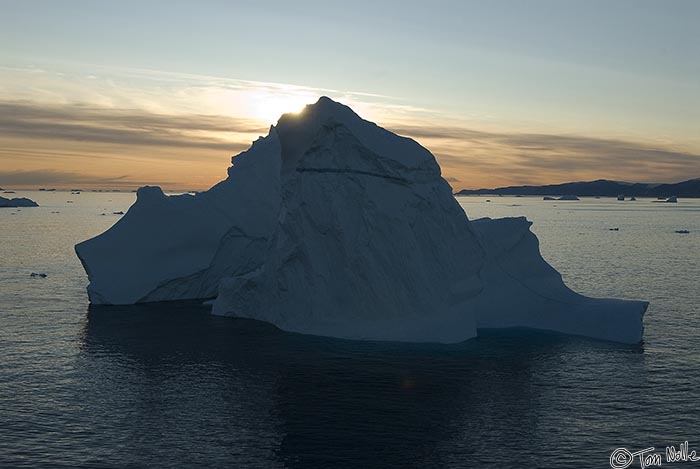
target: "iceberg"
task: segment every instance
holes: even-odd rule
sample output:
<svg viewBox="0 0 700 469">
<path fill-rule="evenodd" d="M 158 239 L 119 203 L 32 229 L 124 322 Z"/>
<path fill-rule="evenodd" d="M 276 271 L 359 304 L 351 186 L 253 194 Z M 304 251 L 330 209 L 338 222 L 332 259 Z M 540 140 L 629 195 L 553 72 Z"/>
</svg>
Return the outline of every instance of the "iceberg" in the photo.
<svg viewBox="0 0 700 469">
<path fill-rule="evenodd" d="M 28 198 L 21 197 L 19 198 L 11 198 L 11 199 L 0 196 L 0 208 L 5 208 L 28 207 L 38 207 L 39 205 L 34 201 Z"/>
<path fill-rule="evenodd" d="M 652 202 L 671 203 L 678 203 L 678 199 L 676 196 L 672 196 L 667 198 L 660 197 L 656 200 Z"/>
<path fill-rule="evenodd" d="M 199 299 L 211 301 L 213 314 L 262 320 L 288 331 L 353 339 L 456 343 L 476 336 L 481 328 L 536 328 L 626 343 L 640 343 L 647 302 L 588 298 L 569 290 L 558 273 L 540 255 L 538 241 L 525 218 L 470 220 L 453 195 L 432 153 L 413 140 L 397 135 L 359 117 L 348 107 L 324 97 L 298 114 L 286 114 L 246 151 L 234 157 L 226 179 L 207 191 L 191 195 L 166 196 L 159 187 L 143 187 L 137 191 L 137 201 L 115 225 L 100 236 L 76 245 L 76 252 L 89 276 L 88 297 L 94 304 L 126 304 L 170 300 Z"/>
</svg>

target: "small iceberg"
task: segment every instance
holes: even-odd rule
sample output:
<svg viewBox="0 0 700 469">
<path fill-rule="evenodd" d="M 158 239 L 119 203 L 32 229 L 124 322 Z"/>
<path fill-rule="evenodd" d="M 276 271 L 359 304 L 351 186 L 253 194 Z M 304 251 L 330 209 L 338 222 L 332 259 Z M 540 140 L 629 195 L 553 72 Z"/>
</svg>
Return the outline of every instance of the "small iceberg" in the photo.
<svg viewBox="0 0 700 469">
<path fill-rule="evenodd" d="M 672 196 L 664 199 L 662 197 L 655 201 L 653 202 L 662 203 L 677 203 L 678 201 L 677 197 L 676 196 Z"/>
<path fill-rule="evenodd" d="M 5 208 L 28 207 L 38 207 L 39 205 L 34 201 L 30 199 L 26 198 L 14 198 L 10 199 L 0 196 L 0 208 Z"/>
</svg>

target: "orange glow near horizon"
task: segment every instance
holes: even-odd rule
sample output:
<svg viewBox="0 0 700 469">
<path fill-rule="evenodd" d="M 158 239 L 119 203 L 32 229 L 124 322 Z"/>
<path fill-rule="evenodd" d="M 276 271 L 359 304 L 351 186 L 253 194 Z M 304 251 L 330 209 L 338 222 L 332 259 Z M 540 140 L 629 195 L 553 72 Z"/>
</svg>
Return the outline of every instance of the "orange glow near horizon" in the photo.
<svg viewBox="0 0 700 469">
<path fill-rule="evenodd" d="M 454 115 L 443 111 L 414 106 L 391 97 L 270 83 L 162 74 L 134 85 L 143 77 L 137 72 L 125 73 L 121 80 L 111 77 L 101 80 L 73 75 L 70 80 L 55 74 L 17 69 L 5 72 L 13 86 L 0 91 L 0 111 L 5 123 L 0 128 L 0 186 L 5 188 L 76 187 L 134 189 L 143 185 L 159 185 L 168 190 L 205 190 L 225 178 L 231 156 L 245 150 L 285 113 L 298 112 L 324 95 L 350 106 L 358 115 L 398 134 L 415 139 L 435 155 L 444 176 L 455 190 L 530 184 L 550 184 L 578 180 L 611 179 L 638 182 L 677 182 L 699 176 L 700 141 L 625 134 L 611 137 L 593 131 L 576 134 L 565 129 L 534 125 L 517 127 L 508 123 Z"/>
</svg>

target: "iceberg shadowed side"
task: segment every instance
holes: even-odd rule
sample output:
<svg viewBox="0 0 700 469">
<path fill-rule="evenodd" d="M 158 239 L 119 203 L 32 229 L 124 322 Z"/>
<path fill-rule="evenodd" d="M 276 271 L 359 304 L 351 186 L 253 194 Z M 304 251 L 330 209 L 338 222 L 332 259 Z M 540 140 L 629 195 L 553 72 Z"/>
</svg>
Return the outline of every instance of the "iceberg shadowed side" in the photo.
<svg viewBox="0 0 700 469">
<path fill-rule="evenodd" d="M 260 269 L 247 275 L 223 279 L 213 309 L 214 314 L 242 316 L 265 320 L 290 331 L 357 339 L 458 342 L 476 335 L 475 315 L 467 310 L 468 303 L 484 289 L 479 274 L 483 267 L 484 253 L 463 211 L 453 196 L 432 154 L 412 140 L 400 137 L 361 119 L 348 108 L 323 100 L 298 115 L 284 115 L 276 126 L 282 145 L 281 205 L 279 221 L 270 238 L 266 257 Z"/>
</svg>

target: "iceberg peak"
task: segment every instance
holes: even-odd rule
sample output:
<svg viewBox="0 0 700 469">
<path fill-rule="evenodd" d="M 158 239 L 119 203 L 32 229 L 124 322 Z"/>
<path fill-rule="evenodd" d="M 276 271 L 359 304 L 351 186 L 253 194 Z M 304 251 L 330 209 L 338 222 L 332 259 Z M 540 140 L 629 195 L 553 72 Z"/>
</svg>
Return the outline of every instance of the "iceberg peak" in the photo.
<svg viewBox="0 0 700 469">
<path fill-rule="evenodd" d="M 137 201 L 140 201 L 142 203 L 150 203 L 164 199 L 166 197 L 162 190 L 159 186 L 143 186 L 138 189 L 136 193 Z"/>
</svg>

